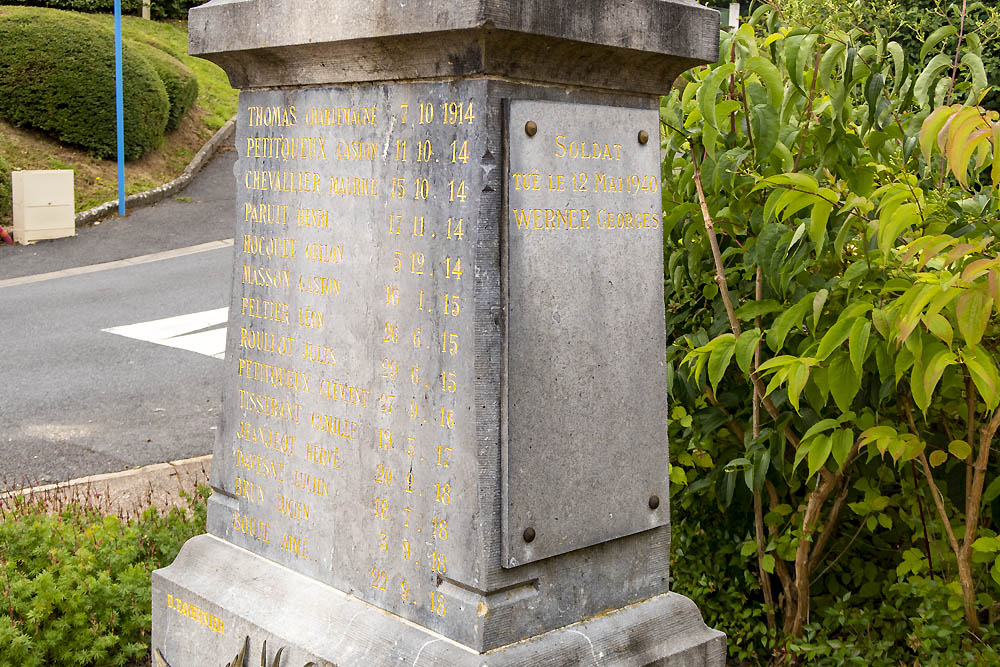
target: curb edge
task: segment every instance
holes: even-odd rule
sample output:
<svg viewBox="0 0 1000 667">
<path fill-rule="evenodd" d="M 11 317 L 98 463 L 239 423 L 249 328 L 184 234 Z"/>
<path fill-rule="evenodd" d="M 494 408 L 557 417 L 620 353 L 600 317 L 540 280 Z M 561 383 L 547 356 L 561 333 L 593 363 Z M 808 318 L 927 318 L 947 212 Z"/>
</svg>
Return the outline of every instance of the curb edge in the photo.
<svg viewBox="0 0 1000 667">
<path fill-rule="evenodd" d="M 203 145 L 179 177 L 165 184 L 147 191 L 127 196 L 125 202 L 127 208 L 139 208 L 154 204 L 167 198 L 186 187 L 198 172 L 205 166 L 222 144 L 230 140 L 234 134 L 237 116 L 233 116 Z M 75 226 L 79 227 L 113 215 L 118 207 L 118 200 L 116 199 L 75 214 Z"/>
</svg>

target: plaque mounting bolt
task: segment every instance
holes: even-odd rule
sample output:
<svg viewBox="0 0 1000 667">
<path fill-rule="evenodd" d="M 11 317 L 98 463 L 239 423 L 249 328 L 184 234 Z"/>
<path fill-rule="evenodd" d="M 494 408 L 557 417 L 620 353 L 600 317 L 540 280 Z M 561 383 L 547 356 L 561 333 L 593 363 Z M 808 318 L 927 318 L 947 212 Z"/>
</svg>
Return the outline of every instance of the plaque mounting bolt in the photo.
<svg viewBox="0 0 1000 667">
<path fill-rule="evenodd" d="M 533 121 L 529 121 L 525 125 L 525 132 L 529 137 L 533 137 L 537 132 L 537 124 Z"/>
<path fill-rule="evenodd" d="M 648 501 L 649 508 L 652 510 L 656 510 L 659 506 L 660 500 L 657 495 L 651 495 Z"/>
<path fill-rule="evenodd" d="M 526 543 L 530 543 L 534 540 L 536 535 L 535 530 L 531 527 L 524 529 L 523 538 Z"/>
<path fill-rule="evenodd" d="M 638 134 L 638 142 L 643 145 L 647 144 L 649 137 L 649 133 L 645 130 L 641 130 Z"/>
</svg>

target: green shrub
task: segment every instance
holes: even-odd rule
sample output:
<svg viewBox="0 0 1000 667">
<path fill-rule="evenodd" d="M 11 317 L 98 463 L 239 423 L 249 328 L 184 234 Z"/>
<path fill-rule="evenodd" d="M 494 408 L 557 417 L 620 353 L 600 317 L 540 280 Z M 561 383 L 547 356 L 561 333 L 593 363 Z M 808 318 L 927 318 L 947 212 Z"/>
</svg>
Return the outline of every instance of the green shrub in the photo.
<svg viewBox="0 0 1000 667">
<path fill-rule="evenodd" d="M 93 13 L 112 13 L 114 8 L 114 0 L 4 0 L 3 4 L 12 5 L 42 7 L 75 11 Z M 142 0 L 121 0 L 122 13 L 139 13 L 142 5 Z"/>
<path fill-rule="evenodd" d="M 1000 196 L 1000 115 L 975 106 L 989 86 L 978 41 L 966 39 L 956 51 L 931 38 L 919 53 L 907 53 L 877 29 L 840 30 L 852 17 L 832 16 L 829 23 L 784 24 L 782 11 L 765 6 L 737 31 L 723 34 L 719 62 L 684 74 L 683 92 L 675 91 L 660 105 L 666 161 L 663 172 L 666 289 L 671 398 L 671 479 L 677 512 L 709 511 L 701 526 L 727 518 L 744 562 L 738 582 L 754 577 L 754 605 L 770 599 L 765 621 L 777 636 L 777 649 L 801 654 L 810 663 L 931 664 L 938 650 L 964 665 L 980 639 L 994 636 L 1000 597 L 1000 466 L 990 454 L 1000 423 L 1000 245 L 996 241 Z M 740 564 L 731 557 L 707 570 L 724 574 Z M 993 648 L 980 659 L 998 662 Z M 935 600 L 933 619 L 923 600 Z"/>
<path fill-rule="evenodd" d="M 51 508 L 39 503 L 23 503 L 0 509 L 0 667 L 39 667 L 55 665 L 75 665 L 81 667 L 137 664 L 142 658 L 148 661 L 151 617 L 150 572 L 171 562 L 186 540 L 204 531 L 206 487 L 201 487 L 197 496 L 187 498 L 190 514 L 175 508 L 166 514 L 150 509 L 135 520 L 101 516 L 96 510 L 70 505 L 53 515 Z"/>
<path fill-rule="evenodd" d="M 0 9 L 0 115 L 17 125 L 26 125 L 48 132 L 64 142 L 81 146 L 104 159 L 116 153 L 114 33 L 96 21 L 56 9 Z M 161 143 L 169 112 L 169 100 L 163 83 L 152 66 L 127 42 L 123 50 L 123 71 L 125 146 L 125 159 L 136 159 Z"/>
<path fill-rule="evenodd" d="M 176 58 L 155 46 L 138 41 L 130 40 L 130 45 L 153 66 L 164 85 L 170 104 L 169 115 L 165 129 L 168 132 L 176 129 L 187 112 L 193 104 L 198 94 L 198 81 L 193 72 Z"/>
<path fill-rule="evenodd" d="M 9 219 L 12 214 L 11 169 L 1 155 L 0 157 L 0 219 Z"/>
<path fill-rule="evenodd" d="M 114 6 L 114 0 L 4 0 L 4 4 L 41 7 L 77 11 L 91 13 L 112 13 Z M 187 12 L 192 7 L 202 4 L 208 0 L 152 0 L 151 7 L 151 18 L 156 19 L 187 19 Z M 122 0 L 121 7 L 123 13 L 132 14 L 141 14 L 142 0 Z"/>
</svg>

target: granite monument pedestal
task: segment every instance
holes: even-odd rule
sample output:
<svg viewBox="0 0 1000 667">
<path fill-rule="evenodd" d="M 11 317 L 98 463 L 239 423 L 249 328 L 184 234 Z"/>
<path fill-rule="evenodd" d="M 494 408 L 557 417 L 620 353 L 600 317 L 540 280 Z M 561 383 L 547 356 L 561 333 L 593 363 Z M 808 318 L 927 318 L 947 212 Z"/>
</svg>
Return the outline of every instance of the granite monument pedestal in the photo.
<svg viewBox="0 0 1000 667">
<path fill-rule="evenodd" d="M 724 665 L 725 636 L 705 626 L 693 602 L 668 591 L 669 540 L 658 98 L 681 70 L 717 57 L 718 14 L 689 2 L 659 0 L 604 2 L 467 0 L 351 3 L 340 0 L 215 0 L 190 12 L 191 52 L 223 65 L 240 94 L 235 177 L 238 203 L 223 412 L 214 457 L 207 535 L 191 540 L 172 565 L 153 574 L 153 649 L 173 666 L 226 664 L 249 637 L 249 654 L 292 665 Z"/>
</svg>

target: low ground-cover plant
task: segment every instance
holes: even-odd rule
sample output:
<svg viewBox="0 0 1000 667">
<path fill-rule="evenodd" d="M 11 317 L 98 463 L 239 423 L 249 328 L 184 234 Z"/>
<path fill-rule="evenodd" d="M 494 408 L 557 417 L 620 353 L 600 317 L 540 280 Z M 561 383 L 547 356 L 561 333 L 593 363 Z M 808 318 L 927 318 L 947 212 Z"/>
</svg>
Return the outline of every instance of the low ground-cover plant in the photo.
<svg viewBox="0 0 1000 667">
<path fill-rule="evenodd" d="M 988 456 L 1000 421 L 995 304 L 1000 303 L 1000 274 L 997 247 L 1000 124 L 979 103 L 989 86 L 976 41 L 964 40 L 948 53 L 942 39 L 913 55 L 875 29 L 841 30 L 839 20 L 802 27 L 783 25 L 780 12 L 766 5 L 735 33 L 724 33 L 719 63 L 687 74 L 685 88 L 664 101 L 661 112 L 667 156 L 663 177 L 668 323 L 672 369 L 672 480 L 681 512 L 712 501 L 729 514 L 731 531 L 743 540 L 740 555 L 755 573 L 759 587 L 748 594 L 763 612 L 769 643 L 745 649 L 760 656 L 786 651 L 815 660 L 880 660 L 931 663 L 938 649 L 928 636 L 951 637 L 947 655 L 998 659 L 985 637 L 992 636 L 1000 587 L 994 503 L 1000 494 L 999 465 Z M 887 595 L 896 612 L 878 624 L 861 612 L 880 606 Z M 945 605 L 939 618 L 928 617 L 921 595 Z M 875 627 L 884 639 L 863 643 Z"/>
<path fill-rule="evenodd" d="M 188 511 L 175 509 L 165 513 L 150 508 L 137 517 L 104 516 L 99 508 L 70 504 L 56 509 L 46 501 L 7 500 L 0 504 L 0 667 L 48 667 L 60 665 L 90 666 L 129 665 L 148 658 L 150 647 L 151 598 L 150 579 L 152 570 L 170 563 L 186 540 L 204 531 L 206 487 L 200 487 L 196 495 L 187 497 Z"/>
</svg>

